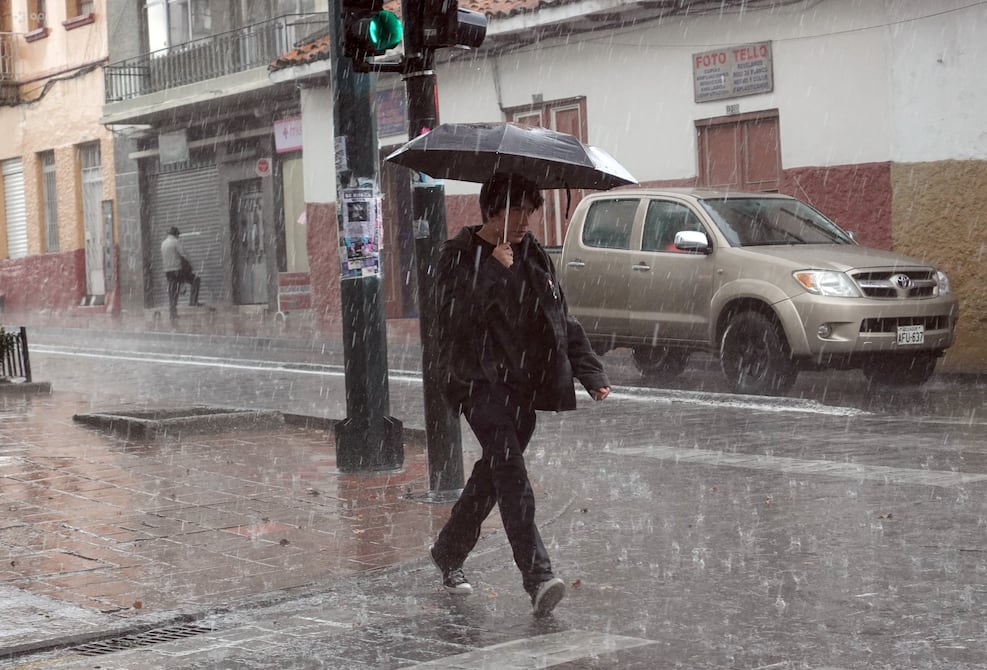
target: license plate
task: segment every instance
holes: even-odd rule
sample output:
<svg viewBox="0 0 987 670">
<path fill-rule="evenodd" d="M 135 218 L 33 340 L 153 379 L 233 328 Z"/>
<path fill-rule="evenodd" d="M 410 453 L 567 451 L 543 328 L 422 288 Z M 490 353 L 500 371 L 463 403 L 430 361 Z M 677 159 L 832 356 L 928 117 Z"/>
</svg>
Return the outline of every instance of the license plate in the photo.
<svg viewBox="0 0 987 670">
<path fill-rule="evenodd" d="M 915 345 L 924 343 L 924 325 L 911 325 L 909 326 L 901 326 L 897 327 L 897 345 Z"/>
</svg>

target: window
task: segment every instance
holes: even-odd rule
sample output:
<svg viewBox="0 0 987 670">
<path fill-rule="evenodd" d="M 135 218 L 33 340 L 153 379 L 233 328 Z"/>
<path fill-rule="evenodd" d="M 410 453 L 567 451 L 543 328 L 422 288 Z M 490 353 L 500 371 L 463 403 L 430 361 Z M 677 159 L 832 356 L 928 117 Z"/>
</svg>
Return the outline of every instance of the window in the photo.
<svg viewBox="0 0 987 670">
<path fill-rule="evenodd" d="M 642 251 L 662 251 L 681 252 L 674 245 L 675 234 L 681 231 L 703 231 L 702 224 L 694 212 L 685 205 L 676 202 L 655 200 L 649 203 L 644 225 L 642 244 Z"/>
<path fill-rule="evenodd" d="M 62 21 L 62 26 L 67 30 L 71 30 L 95 23 L 94 10 L 94 0 L 66 0 L 66 20 Z"/>
<path fill-rule="evenodd" d="M 46 25 L 46 11 L 45 0 L 28 0 L 27 6 L 28 8 L 28 34 L 43 30 Z"/>
<path fill-rule="evenodd" d="M 588 211 L 583 229 L 583 242 L 588 246 L 593 247 L 619 249 L 629 249 L 632 229 L 639 202 L 637 199 L 627 199 L 611 200 L 607 199 L 594 202 Z"/>
<path fill-rule="evenodd" d="M 527 106 L 505 111 L 507 120 L 525 125 L 543 127 L 573 135 L 583 142 L 587 142 L 586 99 L 582 98 L 540 102 Z M 545 203 L 541 211 L 543 219 L 540 231 L 535 231 L 542 243 L 548 245 L 561 245 L 568 226 L 568 217 L 584 195 L 584 191 L 579 189 L 569 192 L 559 189 L 544 192 Z"/>
<path fill-rule="evenodd" d="M 57 251 L 59 247 L 59 239 L 57 207 L 56 171 L 55 167 L 54 152 L 50 150 L 39 154 L 39 160 L 41 167 L 41 174 L 44 226 L 44 237 L 45 251 Z"/>
<path fill-rule="evenodd" d="M 100 203 L 102 199 L 103 185 L 100 145 L 97 141 L 79 146 L 79 155 L 83 202 L 83 220 L 87 229 L 99 229 L 101 218 Z"/>
<path fill-rule="evenodd" d="M 11 258 L 20 258 L 28 256 L 27 227 L 22 160 L 18 158 L 0 162 L 0 175 L 3 181 L 4 212 L 6 229 L 7 242 L 6 257 Z"/>
<path fill-rule="evenodd" d="M 101 204 L 103 189 L 101 154 L 99 141 L 78 145 L 78 161 L 81 185 L 83 223 L 85 234 L 86 290 L 87 296 L 99 296 L 105 294 L 105 287 L 102 209 Z"/>
<path fill-rule="evenodd" d="M 209 36 L 212 31 L 210 6 L 208 0 L 145 0 L 144 11 L 148 51 L 155 52 L 174 48 L 188 42 Z"/>
<path fill-rule="evenodd" d="M 778 191 L 781 172 L 781 160 L 778 110 L 767 110 L 759 112 L 696 121 L 698 144 L 699 185 L 732 190 Z"/>
</svg>

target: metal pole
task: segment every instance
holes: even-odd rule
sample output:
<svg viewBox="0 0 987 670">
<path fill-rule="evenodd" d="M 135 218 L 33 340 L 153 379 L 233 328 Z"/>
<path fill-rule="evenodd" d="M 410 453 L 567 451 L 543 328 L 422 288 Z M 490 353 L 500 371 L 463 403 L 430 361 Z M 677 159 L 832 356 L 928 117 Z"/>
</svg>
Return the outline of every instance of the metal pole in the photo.
<svg viewBox="0 0 987 670">
<path fill-rule="evenodd" d="M 436 338 L 435 272 L 442 245 L 447 238 L 444 187 L 439 183 L 424 181 L 417 173 L 412 180 L 412 210 L 415 239 L 419 321 L 422 350 L 422 363 L 429 479 L 429 498 L 437 503 L 457 499 L 464 484 L 462 442 L 459 415 L 446 401 L 441 390 L 442 383 L 437 365 L 442 344 Z M 406 84 L 410 140 L 435 126 L 438 120 L 434 50 L 422 47 L 420 26 L 422 8 L 420 0 L 403 0 L 402 13 L 405 24 L 404 39 L 406 58 Z"/>
<path fill-rule="evenodd" d="M 403 465 L 402 423 L 389 415 L 389 395 L 383 285 L 379 272 L 356 276 L 341 270 L 342 323 L 347 417 L 335 425 L 337 467 L 344 472 L 397 469 Z M 378 145 L 372 95 L 375 90 L 375 75 L 355 72 L 350 59 L 343 55 L 344 33 L 341 0 L 330 2 L 330 34 L 332 85 L 336 158 L 337 212 L 341 268 L 347 261 L 344 220 L 360 219 L 361 212 L 372 218 L 381 209 L 378 169 Z M 368 199 L 351 189 L 367 189 Z"/>
</svg>

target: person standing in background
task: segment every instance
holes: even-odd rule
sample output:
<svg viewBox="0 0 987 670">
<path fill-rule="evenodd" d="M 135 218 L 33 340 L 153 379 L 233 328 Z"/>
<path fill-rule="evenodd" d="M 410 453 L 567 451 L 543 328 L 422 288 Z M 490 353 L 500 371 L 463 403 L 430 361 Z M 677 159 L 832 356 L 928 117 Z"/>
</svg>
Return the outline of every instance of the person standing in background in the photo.
<svg viewBox="0 0 987 670">
<path fill-rule="evenodd" d="M 177 323 L 177 306 L 181 283 L 188 283 L 190 287 L 189 306 L 202 306 L 198 299 L 201 280 L 193 271 L 183 246 L 179 238 L 180 232 L 178 228 L 173 226 L 161 245 L 162 264 L 164 269 L 168 288 L 169 310 L 169 316 L 172 324 Z"/>
</svg>

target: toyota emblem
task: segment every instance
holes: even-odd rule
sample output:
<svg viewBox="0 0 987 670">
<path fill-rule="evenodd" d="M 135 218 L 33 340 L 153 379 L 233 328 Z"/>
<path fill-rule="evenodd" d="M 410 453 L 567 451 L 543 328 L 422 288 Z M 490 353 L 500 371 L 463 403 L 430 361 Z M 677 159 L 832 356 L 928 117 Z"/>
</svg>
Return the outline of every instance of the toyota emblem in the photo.
<svg viewBox="0 0 987 670">
<path fill-rule="evenodd" d="M 905 290 L 912 288 L 912 280 L 908 275 L 904 274 L 896 274 L 891 277 L 891 281 L 900 289 Z"/>
</svg>

